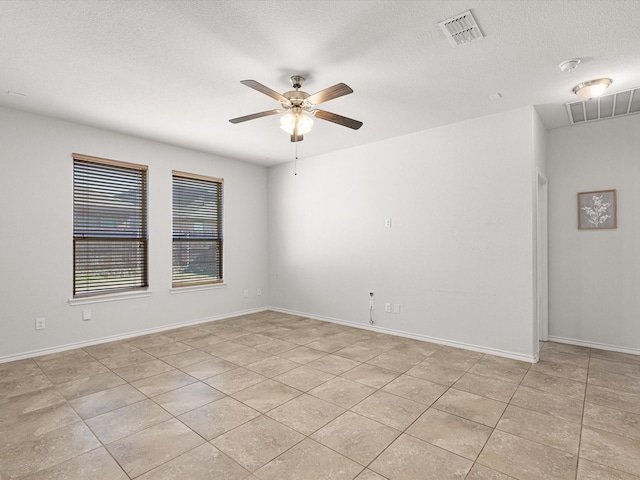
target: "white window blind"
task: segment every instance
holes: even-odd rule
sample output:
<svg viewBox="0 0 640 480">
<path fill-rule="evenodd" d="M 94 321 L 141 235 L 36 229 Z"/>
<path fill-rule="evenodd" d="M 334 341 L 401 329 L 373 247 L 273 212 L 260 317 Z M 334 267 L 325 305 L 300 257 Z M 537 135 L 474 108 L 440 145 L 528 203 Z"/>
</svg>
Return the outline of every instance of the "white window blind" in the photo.
<svg viewBox="0 0 640 480">
<path fill-rule="evenodd" d="M 74 228 L 73 235 L 74 267 L 73 296 L 78 297 L 140 289 L 148 287 L 147 230 L 147 166 L 74 154 Z"/>
<path fill-rule="evenodd" d="M 218 283 L 223 282 L 223 179 L 173 171 L 173 264 L 172 287 L 180 287 Z"/>
</svg>

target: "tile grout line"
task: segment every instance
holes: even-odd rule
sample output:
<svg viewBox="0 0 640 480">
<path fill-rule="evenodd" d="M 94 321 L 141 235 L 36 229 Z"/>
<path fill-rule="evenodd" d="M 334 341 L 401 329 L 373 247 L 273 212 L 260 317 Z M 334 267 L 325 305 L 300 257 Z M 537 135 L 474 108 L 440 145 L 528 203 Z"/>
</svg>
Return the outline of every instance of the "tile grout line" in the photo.
<svg viewBox="0 0 640 480">
<path fill-rule="evenodd" d="M 85 427 L 89 430 L 94 437 L 99 443 L 100 447 L 95 447 L 97 448 L 90 451 L 94 451 L 101 448 L 113 459 L 113 460 L 120 470 L 129 478 L 131 478 L 128 474 L 123 467 L 112 454 L 101 439 L 97 436 L 93 429 L 87 424 L 85 420 L 71 404 L 71 401 L 66 398 L 59 389 L 58 385 L 54 385 L 54 387 L 59 394 L 64 398 L 66 403 L 76 414 Z M 81 454 L 66 460 L 52 466 L 60 465 L 65 462 L 74 459 L 84 454 Z M 127 381 L 123 379 L 123 381 Z"/>
<path fill-rule="evenodd" d="M 578 472 L 580 464 L 580 455 L 582 443 L 582 438 L 584 427 L 584 417 L 585 407 L 587 399 L 587 392 L 589 380 L 589 372 L 591 364 L 591 348 L 589 351 L 589 361 L 587 365 L 587 375 L 585 380 L 584 395 L 582 405 L 582 412 L 580 426 L 580 434 L 578 444 L 578 453 L 577 458 L 576 473 L 575 478 L 578 479 Z"/>
<path fill-rule="evenodd" d="M 476 464 L 481 465 L 487 468 L 491 468 L 477 462 L 482 454 L 487 444 L 493 435 L 496 430 L 499 423 L 507 409 L 511 404 L 513 397 L 524 380 L 526 376 L 531 370 L 531 365 L 529 365 L 526 370 L 522 377 L 517 385 L 516 389 L 512 395 L 507 403 L 507 407 L 503 411 L 500 417 L 492 429 L 491 433 L 477 455 L 470 470 L 471 471 Z M 503 472 L 499 472 L 511 478 L 514 478 L 509 475 Z M 466 475 L 468 476 L 470 472 Z"/>
<path fill-rule="evenodd" d="M 398 436 L 377 455 L 369 462 L 365 468 L 369 469 L 370 466 L 400 438 L 403 434 L 408 435 L 422 442 L 424 441 L 408 433 L 407 434 L 407 430 L 417 422 L 426 412 L 432 408 L 434 404 L 452 388 L 455 382 L 448 386 L 446 390 L 441 394 L 414 420 L 403 430 L 402 430 Z M 470 460 L 458 454 L 432 444 L 430 442 L 424 442 L 426 443 L 434 447 L 457 456 L 466 460 Z M 464 370 L 466 374 L 473 366 L 473 365 Z M 400 375 L 408 375 L 407 371 L 408 372 L 412 367 Z M 474 364 L 474 365 L 478 363 L 484 356 L 478 359 Z M 470 472 L 475 462 L 475 460 L 471 465 Z M 379 473 L 372 469 L 371 470 L 378 474 Z M 429 355 L 425 358 L 428 358 L 432 355 Z"/>
</svg>

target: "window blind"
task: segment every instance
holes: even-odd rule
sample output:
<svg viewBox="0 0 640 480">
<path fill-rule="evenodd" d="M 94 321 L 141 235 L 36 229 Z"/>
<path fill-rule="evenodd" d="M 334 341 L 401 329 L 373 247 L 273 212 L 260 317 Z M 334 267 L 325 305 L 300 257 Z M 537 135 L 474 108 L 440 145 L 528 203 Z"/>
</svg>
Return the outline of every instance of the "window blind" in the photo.
<svg viewBox="0 0 640 480">
<path fill-rule="evenodd" d="M 223 282 L 223 180 L 216 178 L 173 171 L 173 266 L 172 283 L 173 287 L 180 287 Z"/>
<path fill-rule="evenodd" d="M 74 165 L 74 189 L 73 194 L 74 228 L 73 232 L 74 272 L 73 293 L 75 297 L 111 293 L 148 287 L 147 220 L 147 166 L 102 159 L 73 153 Z"/>
</svg>

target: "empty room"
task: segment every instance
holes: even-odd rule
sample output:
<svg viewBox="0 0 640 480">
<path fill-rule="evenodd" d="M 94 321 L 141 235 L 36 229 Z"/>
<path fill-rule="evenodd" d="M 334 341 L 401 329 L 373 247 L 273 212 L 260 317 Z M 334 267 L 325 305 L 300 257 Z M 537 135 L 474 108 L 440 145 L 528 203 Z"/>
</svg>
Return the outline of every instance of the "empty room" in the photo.
<svg viewBox="0 0 640 480">
<path fill-rule="evenodd" d="M 0 5 L 0 218 L 0 480 L 640 480 L 640 50 L 637 43 L 640 0 L 1 0 Z"/>
</svg>

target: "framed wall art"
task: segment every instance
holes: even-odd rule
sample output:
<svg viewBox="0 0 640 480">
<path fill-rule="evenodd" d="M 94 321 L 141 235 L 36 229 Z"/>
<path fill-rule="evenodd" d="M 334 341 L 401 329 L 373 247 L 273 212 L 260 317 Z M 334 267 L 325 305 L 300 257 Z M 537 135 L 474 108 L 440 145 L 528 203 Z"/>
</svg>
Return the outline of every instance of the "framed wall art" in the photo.
<svg viewBox="0 0 640 480">
<path fill-rule="evenodd" d="M 581 230 L 594 230 L 613 229 L 617 228 L 617 191 L 613 189 L 611 190 L 604 190 L 578 193 L 578 228 Z"/>
</svg>

